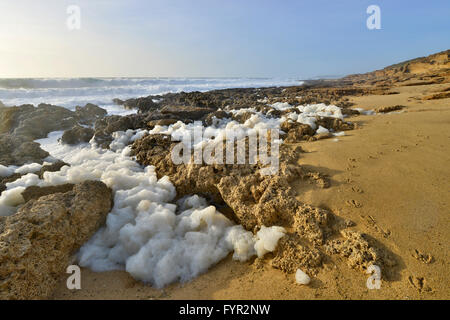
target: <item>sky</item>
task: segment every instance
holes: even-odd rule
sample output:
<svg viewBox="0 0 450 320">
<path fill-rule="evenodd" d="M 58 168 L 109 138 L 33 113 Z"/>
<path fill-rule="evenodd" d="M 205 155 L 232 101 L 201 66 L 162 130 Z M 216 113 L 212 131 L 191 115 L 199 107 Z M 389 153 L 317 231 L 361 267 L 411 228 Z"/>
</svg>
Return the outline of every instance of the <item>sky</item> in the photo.
<svg viewBox="0 0 450 320">
<path fill-rule="evenodd" d="M 285 77 L 306 79 L 312 77 L 368 72 L 405 60 L 450 49 L 450 0 L 419 1 L 415 0 L 250 0 L 74 0 L 0 0 L 0 77 L 145 77 Z M 369 16 L 366 11 L 368 5 L 379 5 L 381 14 L 381 30 L 369 30 L 365 24 Z M 70 30 L 66 21 L 72 16 L 66 12 L 69 5 L 80 7 L 80 29 Z"/>
</svg>

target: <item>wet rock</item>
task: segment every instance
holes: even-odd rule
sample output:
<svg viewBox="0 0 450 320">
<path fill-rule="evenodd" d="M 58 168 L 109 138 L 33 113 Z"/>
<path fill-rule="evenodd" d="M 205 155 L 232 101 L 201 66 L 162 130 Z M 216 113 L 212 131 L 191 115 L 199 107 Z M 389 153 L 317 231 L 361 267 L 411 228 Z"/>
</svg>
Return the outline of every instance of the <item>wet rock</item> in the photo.
<svg viewBox="0 0 450 320">
<path fill-rule="evenodd" d="M 113 103 L 117 105 L 123 105 L 124 103 L 124 101 L 118 98 L 114 98 L 113 100 L 112 98 Z"/>
<path fill-rule="evenodd" d="M 70 166 L 69 164 L 62 161 L 57 161 L 57 162 L 50 164 L 42 166 L 42 167 L 39 172 L 38 175 L 40 179 L 43 179 L 45 172 L 55 172 L 60 171 L 63 166 Z"/>
<path fill-rule="evenodd" d="M 43 179 L 44 173 L 47 172 L 54 172 L 59 171 L 62 167 L 66 165 L 68 166 L 70 165 L 62 161 L 59 161 L 52 164 L 42 166 L 40 170 L 35 173 L 40 177 L 38 178 Z M 6 184 L 15 181 L 23 176 L 24 175 L 19 173 L 15 173 L 11 175 L 6 177 L 0 178 L 0 196 L 2 192 L 6 190 Z"/>
<path fill-rule="evenodd" d="M 61 141 L 63 144 L 74 145 L 82 143 L 85 143 L 89 142 L 94 135 L 95 131 L 91 128 L 88 128 L 80 126 L 76 126 L 71 129 L 64 132 L 61 138 Z"/>
<path fill-rule="evenodd" d="M 78 119 L 81 124 L 90 125 L 94 124 L 97 119 L 105 117 L 107 115 L 107 111 L 105 109 L 101 108 L 96 105 L 89 103 L 84 106 L 85 107 L 76 106 L 75 113 L 77 115 Z"/>
<path fill-rule="evenodd" d="M 118 131 L 125 131 L 129 129 L 133 129 L 133 130 L 146 127 L 146 121 L 144 115 L 134 114 L 135 115 L 122 116 L 114 115 L 105 117 L 96 121 L 95 124 L 95 129 L 94 140 L 100 147 L 104 148 L 108 148 L 113 139 L 112 137 L 112 133 Z"/>
<path fill-rule="evenodd" d="M 51 295 L 60 277 L 71 263 L 71 257 L 82 244 L 87 241 L 104 222 L 112 204 L 112 191 L 102 183 L 89 181 L 74 186 L 72 191 L 43 196 L 35 200 L 31 200 L 21 207 L 16 214 L 1 219 L 0 224 L 0 299 L 43 299 Z"/>
<path fill-rule="evenodd" d="M 140 113 L 145 113 L 158 108 L 158 104 L 154 102 L 152 98 L 150 97 L 143 97 L 141 98 L 129 99 L 123 102 L 122 104 L 123 104 L 125 109 L 137 109 L 139 114 Z"/>
</svg>

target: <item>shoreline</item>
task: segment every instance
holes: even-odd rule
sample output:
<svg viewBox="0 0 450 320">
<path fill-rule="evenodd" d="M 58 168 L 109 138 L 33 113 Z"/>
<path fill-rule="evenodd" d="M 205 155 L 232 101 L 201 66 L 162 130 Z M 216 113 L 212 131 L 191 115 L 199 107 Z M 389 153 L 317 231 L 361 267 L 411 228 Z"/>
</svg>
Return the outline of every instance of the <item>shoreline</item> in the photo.
<svg viewBox="0 0 450 320">
<path fill-rule="evenodd" d="M 133 279 L 125 272 L 115 271 L 100 273 L 82 269 L 84 290 L 70 292 L 65 286 L 65 279 L 60 281 L 52 299 L 118 298 L 171 299 L 239 299 L 247 297 L 262 299 L 439 299 L 448 298 L 448 280 L 445 275 L 449 252 L 444 247 L 449 239 L 447 182 L 445 178 L 450 173 L 446 166 L 449 149 L 446 118 L 450 109 L 447 96 L 449 79 L 447 71 L 437 71 L 432 63 L 429 75 L 412 76 L 404 71 L 404 65 L 398 64 L 379 73 L 349 76 L 339 80 L 313 80 L 300 86 L 260 88 L 243 88 L 172 94 L 165 95 L 161 102 L 154 103 L 155 96 L 117 101 L 125 107 L 137 109 L 137 114 L 117 118 L 100 116 L 101 111 L 93 107 L 77 110 L 76 120 L 95 121 L 95 130 L 78 129 L 70 132 L 75 142 L 86 134 L 101 147 L 117 146 L 113 132 L 131 128 L 134 134 L 145 128 L 149 134 L 165 135 L 176 122 L 190 123 L 200 120 L 205 124 L 220 119 L 245 127 L 250 119 L 279 119 L 286 115 L 296 121 L 278 123 L 285 132 L 283 171 L 280 182 L 260 192 L 278 192 L 278 196 L 263 201 L 274 202 L 275 212 L 260 199 L 257 190 L 252 190 L 255 204 L 241 198 L 242 191 L 235 185 L 249 178 L 256 180 L 242 190 L 249 190 L 250 185 L 262 186 L 270 180 L 261 179 L 252 169 L 249 175 L 240 170 L 210 175 L 201 183 L 188 188 L 191 178 L 183 173 L 193 170 L 195 181 L 202 180 L 202 172 L 194 168 L 171 166 L 166 155 L 172 146 L 166 142 L 147 143 L 149 135 L 141 135 L 134 140 L 127 139 L 140 165 L 156 165 L 159 178 L 167 174 L 179 193 L 212 193 L 218 203 L 223 202 L 230 206 L 232 216 L 248 230 L 258 230 L 263 224 L 284 226 L 289 236 L 283 240 L 276 251 L 245 263 L 235 262 L 229 256 L 198 277 L 184 284 L 172 284 L 160 291 Z M 381 290 L 368 290 L 364 270 L 372 262 L 383 263 L 383 286 Z M 307 118 L 301 106 L 320 102 L 338 106 L 342 116 L 321 115 L 321 106 Z M 309 286 L 298 286 L 292 273 L 292 267 L 304 266 L 313 279 Z M 306 250 L 308 260 L 295 260 L 296 252 L 288 252 L 289 241 L 296 245 L 298 250 Z M 329 132 L 345 132 L 344 136 L 320 135 L 313 128 L 316 123 Z M 379 111 L 376 115 L 360 115 L 356 108 Z M 301 208 L 296 213 L 288 211 L 291 205 Z M 277 215 L 280 210 L 290 212 L 281 218 Z M 263 290 L 267 283 L 274 289 L 269 292 Z M 312 209 L 315 215 L 303 220 Z M 236 176 L 238 181 L 223 183 Z M 291 216 L 301 220 L 288 222 Z M 321 259 L 312 258 L 318 251 Z M 328 218 L 321 222 L 321 214 Z M 299 234 L 305 238 L 298 241 Z"/>
<path fill-rule="evenodd" d="M 206 273 L 185 284 L 173 284 L 161 290 L 152 288 L 134 280 L 127 273 L 118 271 L 97 273 L 82 268 L 85 289 L 75 292 L 67 291 L 63 280 L 52 297 L 58 299 L 242 299 L 250 297 L 254 299 L 446 299 L 450 298 L 447 289 L 449 282 L 446 271 L 450 253 L 444 247 L 448 243 L 449 227 L 446 211 L 450 200 L 444 189 L 449 186 L 445 179 L 438 181 L 422 173 L 421 161 L 428 161 L 427 153 L 434 159 L 435 175 L 445 167 L 445 158 L 439 160 L 438 153 L 449 154 L 449 147 L 432 150 L 450 138 L 442 134 L 445 129 L 445 122 L 438 126 L 426 124 L 446 116 L 450 117 L 450 109 L 445 100 L 439 104 L 407 102 L 408 96 L 426 92 L 437 87 L 420 86 L 399 88 L 407 92 L 391 96 L 367 96 L 353 99 L 362 109 L 403 102 L 407 106 L 406 113 L 366 116 L 359 116 L 354 119 L 361 127 L 335 142 L 328 140 L 301 143 L 306 152 L 299 161 L 301 165 L 315 168 L 330 176 L 331 188 L 325 189 L 300 184 L 294 185 L 298 198 L 305 202 L 328 209 L 356 222 L 358 228 L 377 237 L 382 243 L 390 248 L 401 260 L 398 277 L 391 281 L 383 281 L 381 290 L 368 290 L 365 285 L 368 275 L 351 270 L 339 259 L 328 265 L 313 279 L 311 286 L 305 287 L 296 284 L 293 275 L 287 275 L 269 266 L 260 266 L 254 261 L 245 264 L 233 261 L 230 257 L 220 262 Z M 433 223 L 434 231 L 428 229 L 422 230 L 419 225 L 408 222 L 408 212 L 401 206 L 415 199 L 425 190 L 437 200 L 442 199 L 441 208 L 430 217 L 415 216 L 414 220 L 426 223 L 427 219 L 440 219 L 442 223 Z M 350 207 L 346 201 L 354 198 L 363 205 L 359 208 Z M 406 135 L 397 136 L 393 125 L 409 130 Z M 429 254 L 434 258 L 432 263 L 424 263 L 420 257 Z M 408 176 L 403 175 L 405 156 L 409 161 Z M 420 187 L 409 196 L 410 186 L 420 181 Z M 381 177 L 379 170 L 386 164 L 390 164 Z M 417 234 L 415 240 L 411 243 L 410 233 Z M 410 121 L 414 121 L 417 130 L 411 128 Z M 428 105 L 433 105 L 432 111 L 425 111 Z M 436 240 L 428 241 L 431 232 Z M 398 190 L 391 189 L 385 185 L 396 186 Z M 272 288 L 270 292 L 262 289 L 268 286 Z M 424 112 L 427 121 L 421 119 Z M 378 199 L 383 202 L 383 207 L 378 203 Z M 423 277 L 425 282 L 416 282 Z M 364 150 L 355 154 L 354 150 Z M 404 180 L 399 184 L 399 177 Z"/>
</svg>

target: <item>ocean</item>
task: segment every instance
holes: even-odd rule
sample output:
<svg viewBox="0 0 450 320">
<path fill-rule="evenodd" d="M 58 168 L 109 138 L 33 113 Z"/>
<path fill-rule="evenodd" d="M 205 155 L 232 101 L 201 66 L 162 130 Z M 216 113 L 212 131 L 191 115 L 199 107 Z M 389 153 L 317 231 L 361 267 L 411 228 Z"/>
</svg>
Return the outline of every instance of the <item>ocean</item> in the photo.
<svg viewBox="0 0 450 320">
<path fill-rule="evenodd" d="M 0 100 L 7 106 L 30 104 L 48 103 L 65 107 L 69 109 L 74 109 L 76 105 L 83 106 L 87 103 L 94 103 L 107 110 L 109 114 L 125 114 L 134 112 L 113 104 L 112 99 L 116 98 L 123 99 L 162 94 L 173 92 L 205 91 L 217 89 L 255 87 L 285 86 L 298 85 L 303 82 L 297 79 L 279 78 L 24 78 L 12 79 L 0 78 Z"/>
</svg>

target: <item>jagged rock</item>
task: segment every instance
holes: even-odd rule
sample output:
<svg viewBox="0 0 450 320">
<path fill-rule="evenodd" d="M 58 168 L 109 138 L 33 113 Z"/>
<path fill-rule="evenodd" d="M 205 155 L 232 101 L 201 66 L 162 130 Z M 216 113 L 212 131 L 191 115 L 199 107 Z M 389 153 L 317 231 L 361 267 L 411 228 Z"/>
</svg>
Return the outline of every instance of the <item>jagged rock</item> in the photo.
<svg viewBox="0 0 450 320">
<path fill-rule="evenodd" d="M 87 241 L 104 222 L 112 204 L 112 191 L 100 182 L 87 181 L 74 186 L 72 191 L 43 196 L 35 200 L 31 200 L 21 207 L 16 214 L 0 219 L 0 299 L 42 299 L 48 297 L 53 291 L 60 276 L 71 263 L 71 256 L 83 243 Z"/>
</svg>

